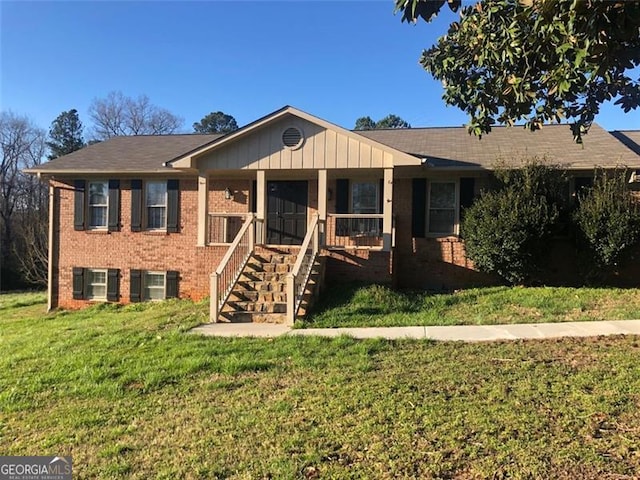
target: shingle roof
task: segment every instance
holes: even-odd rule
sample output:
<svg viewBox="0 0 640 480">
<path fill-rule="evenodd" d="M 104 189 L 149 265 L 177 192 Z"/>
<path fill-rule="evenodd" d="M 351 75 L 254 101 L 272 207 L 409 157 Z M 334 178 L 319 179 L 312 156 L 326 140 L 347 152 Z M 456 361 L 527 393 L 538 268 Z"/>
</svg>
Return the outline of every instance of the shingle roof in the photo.
<svg viewBox="0 0 640 480">
<path fill-rule="evenodd" d="M 640 130 L 625 130 L 621 131 L 612 131 L 611 134 L 636 153 L 640 156 Z"/>
<path fill-rule="evenodd" d="M 171 167 L 163 167 L 164 163 L 184 153 L 202 146 L 222 136 L 221 134 L 175 134 L 173 135 L 157 135 L 127 136 L 115 137 L 105 141 L 91 145 L 72 153 L 51 161 L 31 170 L 44 173 L 67 172 L 121 172 L 125 173 L 174 171 Z"/>
<path fill-rule="evenodd" d="M 493 127 L 491 132 L 480 139 L 468 134 L 465 127 L 423 128 L 358 131 L 362 135 L 402 151 L 426 158 L 426 164 L 433 167 L 490 168 L 495 165 L 497 158 L 508 164 L 520 165 L 524 157 L 536 156 L 541 158 L 546 156 L 549 161 L 562 164 L 573 169 L 626 165 L 632 167 L 640 167 L 640 158 L 598 125 L 592 124 L 588 134 L 584 136 L 582 145 L 574 143 L 569 125 L 548 125 L 537 131 L 532 132 L 521 127 Z"/>
<path fill-rule="evenodd" d="M 535 132 L 516 127 L 494 127 L 491 133 L 479 139 L 468 134 L 464 127 L 445 127 L 357 131 L 356 133 L 400 151 L 426 159 L 426 165 L 437 168 L 492 168 L 498 160 L 519 166 L 525 157 L 535 156 L 576 169 L 591 169 L 597 166 L 605 167 L 623 165 L 634 168 L 640 168 L 640 131 L 622 131 L 609 133 L 594 123 L 580 146 L 574 142 L 568 125 L 551 125 Z M 179 134 L 171 135 L 116 137 L 87 147 L 44 164 L 29 171 L 45 173 L 157 173 L 175 171 L 172 167 L 165 167 L 164 163 L 204 146 L 224 135 L 218 134 Z"/>
</svg>

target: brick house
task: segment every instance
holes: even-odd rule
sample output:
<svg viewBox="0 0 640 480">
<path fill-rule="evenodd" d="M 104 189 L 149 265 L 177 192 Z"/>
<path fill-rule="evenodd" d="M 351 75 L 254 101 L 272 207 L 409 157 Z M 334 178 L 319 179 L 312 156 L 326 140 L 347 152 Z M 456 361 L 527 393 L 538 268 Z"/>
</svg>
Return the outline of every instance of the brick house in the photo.
<svg viewBox="0 0 640 480">
<path fill-rule="evenodd" d="M 523 129 L 498 127 L 479 142 L 462 128 L 420 128 L 397 130 L 349 131 L 294 108 L 287 106 L 227 135 L 178 135 L 118 137 L 90 146 L 31 170 L 50 183 L 49 307 L 79 307 L 93 301 L 131 302 L 175 297 L 201 299 L 211 295 L 211 320 L 232 319 L 234 312 L 244 314 L 236 319 L 292 322 L 313 290 L 310 285 L 324 281 L 360 280 L 390 283 L 403 287 L 449 289 L 490 283 L 495 280 L 476 271 L 466 258 L 459 234 L 460 213 L 482 189 L 490 186 L 496 161 L 518 166 L 524 157 L 539 156 L 564 165 L 572 172 L 568 196 L 590 181 L 595 166 L 640 168 L 640 156 L 601 127 L 593 125 L 583 145 L 573 143 L 568 125 L 547 126 L 534 134 Z M 617 132 L 630 141 L 635 132 Z"/>
</svg>

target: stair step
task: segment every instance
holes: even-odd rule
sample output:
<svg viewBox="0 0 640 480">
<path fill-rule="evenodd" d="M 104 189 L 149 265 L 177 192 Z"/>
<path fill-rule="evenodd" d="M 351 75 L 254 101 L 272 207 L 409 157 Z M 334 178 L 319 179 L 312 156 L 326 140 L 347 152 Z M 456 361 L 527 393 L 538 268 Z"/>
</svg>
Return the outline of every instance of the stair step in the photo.
<svg viewBox="0 0 640 480">
<path fill-rule="evenodd" d="M 252 281 L 240 280 L 236 285 L 235 291 L 246 291 L 269 292 L 286 292 L 286 282 L 278 282 L 256 281 Z"/>
<path fill-rule="evenodd" d="M 229 300 L 231 302 L 256 302 L 260 303 L 275 302 L 286 302 L 286 293 L 282 292 L 263 291 L 239 290 L 235 290 L 230 293 Z"/>
<path fill-rule="evenodd" d="M 264 313 L 286 313 L 286 309 L 287 305 L 286 302 L 265 302 L 243 301 L 228 301 L 223 308 L 223 312 L 238 311 Z"/>
<path fill-rule="evenodd" d="M 286 315 L 281 313 L 260 313 L 238 312 L 222 312 L 219 321 L 231 323 L 286 323 Z"/>
<path fill-rule="evenodd" d="M 244 271 L 240 276 L 240 281 L 267 282 L 286 282 L 287 274 L 285 273 L 268 272 L 250 271 Z"/>
</svg>

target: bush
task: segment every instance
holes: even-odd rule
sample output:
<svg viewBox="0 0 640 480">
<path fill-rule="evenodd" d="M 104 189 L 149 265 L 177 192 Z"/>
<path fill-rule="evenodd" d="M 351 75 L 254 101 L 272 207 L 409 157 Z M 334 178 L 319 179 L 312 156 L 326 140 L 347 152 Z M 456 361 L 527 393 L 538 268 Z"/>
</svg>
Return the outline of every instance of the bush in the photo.
<svg viewBox="0 0 640 480">
<path fill-rule="evenodd" d="M 520 169 L 500 170 L 495 174 L 500 184 L 496 191 L 485 193 L 470 207 L 466 210 L 462 224 L 462 231 L 465 241 L 466 254 L 479 270 L 488 273 L 495 273 L 511 284 L 531 283 L 541 268 L 548 241 L 559 217 L 561 184 L 565 177 L 559 168 L 542 164 L 534 160 L 526 164 Z"/>
<path fill-rule="evenodd" d="M 631 195 L 628 187 L 626 170 L 618 169 L 612 172 L 596 171 L 593 188 L 582 197 L 574 216 L 575 222 L 589 253 L 587 258 L 592 260 L 591 267 L 597 269 L 614 267 L 631 247 L 636 246 L 640 241 L 640 215 L 637 203 Z"/>
</svg>

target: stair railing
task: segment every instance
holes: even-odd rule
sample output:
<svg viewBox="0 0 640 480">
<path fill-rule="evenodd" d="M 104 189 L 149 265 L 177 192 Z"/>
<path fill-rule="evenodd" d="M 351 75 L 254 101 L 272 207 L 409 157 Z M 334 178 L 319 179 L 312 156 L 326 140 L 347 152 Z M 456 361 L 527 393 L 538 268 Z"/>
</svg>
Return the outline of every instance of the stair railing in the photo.
<svg viewBox="0 0 640 480">
<path fill-rule="evenodd" d="M 287 308 L 286 315 L 288 324 L 293 325 L 304 296 L 313 267 L 315 261 L 319 251 L 319 217 L 316 213 L 311 221 L 292 270 L 287 277 Z"/>
<path fill-rule="evenodd" d="M 210 319 L 214 322 L 218 321 L 219 315 L 228 299 L 232 290 L 239 278 L 254 249 L 255 243 L 255 215 L 250 215 L 247 218 L 215 271 L 210 277 Z"/>
</svg>

